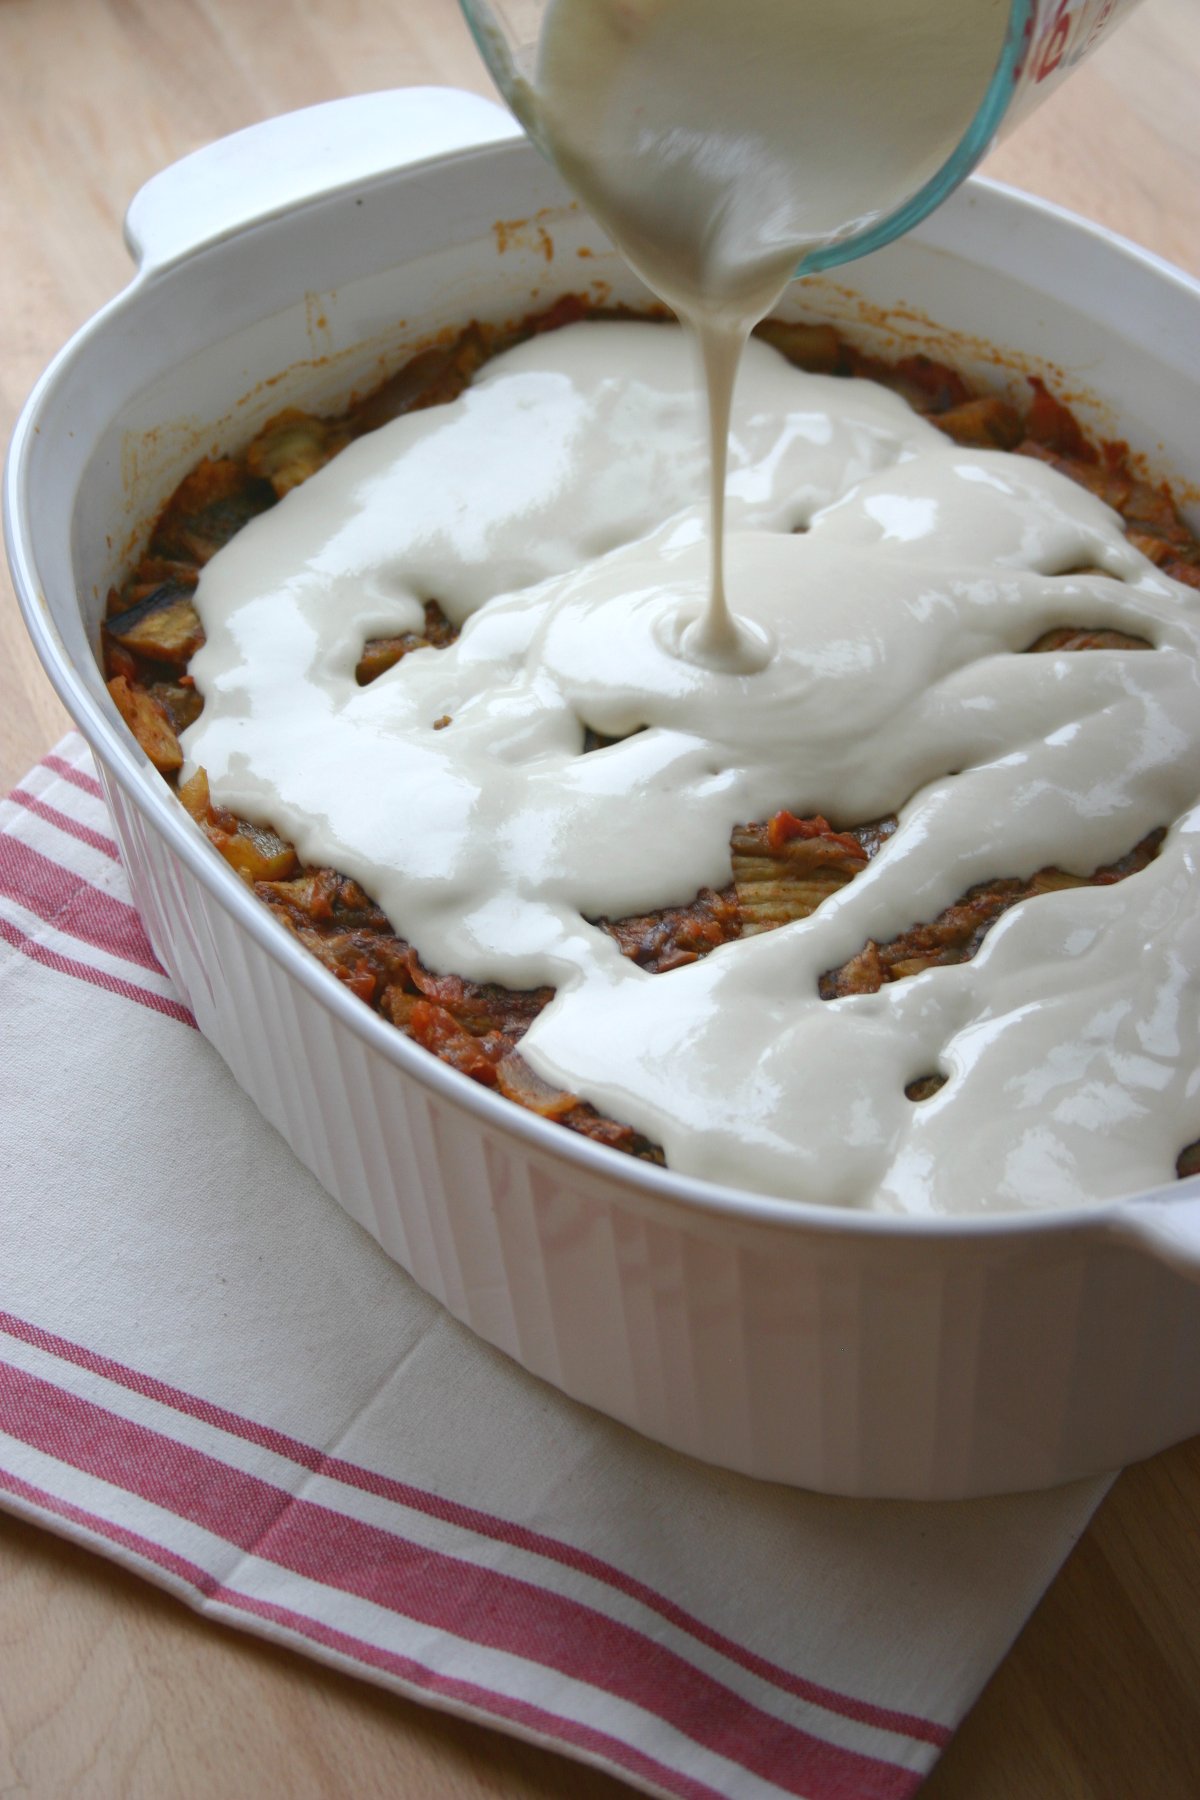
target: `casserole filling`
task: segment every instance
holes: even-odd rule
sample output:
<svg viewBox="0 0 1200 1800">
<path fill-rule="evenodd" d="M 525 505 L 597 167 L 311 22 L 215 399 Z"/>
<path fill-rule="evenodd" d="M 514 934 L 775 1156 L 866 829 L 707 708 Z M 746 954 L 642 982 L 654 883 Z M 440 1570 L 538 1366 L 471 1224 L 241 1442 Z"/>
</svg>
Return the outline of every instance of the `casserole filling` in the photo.
<svg viewBox="0 0 1200 1800">
<path fill-rule="evenodd" d="M 277 918 L 365 1001 L 461 1072 L 580 1132 L 686 1171 L 813 1199 L 923 1211 L 1068 1203 L 1151 1184 L 1192 1166 L 1196 1013 L 1189 912 L 1200 553 L 1165 492 L 1136 479 L 1119 450 L 1099 452 L 1038 382 L 1026 415 L 919 357 L 883 368 L 822 327 L 765 325 L 738 401 L 730 488 L 732 579 L 781 647 L 773 677 L 681 679 L 656 630 L 646 545 L 685 597 L 694 578 L 701 445 L 687 356 L 673 327 L 628 321 L 580 322 L 570 301 L 505 343 L 476 327 L 419 358 L 342 420 L 281 414 L 239 458 L 201 465 L 169 502 L 134 577 L 110 601 L 104 649 L 114 701 L 199 824 Z"/>
</svg>

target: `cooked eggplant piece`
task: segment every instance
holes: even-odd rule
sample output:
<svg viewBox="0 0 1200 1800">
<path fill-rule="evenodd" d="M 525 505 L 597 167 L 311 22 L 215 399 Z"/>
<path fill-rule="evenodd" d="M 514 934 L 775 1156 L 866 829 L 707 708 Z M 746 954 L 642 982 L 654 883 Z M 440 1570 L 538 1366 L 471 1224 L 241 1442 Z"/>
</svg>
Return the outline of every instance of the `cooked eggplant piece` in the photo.
<svg viewBox="0 0 1200 1800">
<path fill-rule="evenodd" d="M 192 656 L 205 643 L 204 632 L 194 604 L 191 589 L 168 580 L 138 603 L 108 619 L 104 627 L 108 636 L 125 649 L 139 656 L 184 668 Z"/>
<path fill-rule="evenodd" d="M 250 886 L 260 882 L 279 882 L 294 874 L 300 865 L 294 848 L 270 828 L 246 822 L 212 801 L 206 770 L 199 769 L 177 789 L 181 803 L 206 834 L 213 846 Z"/>
<path fill-rule="evenodd" d="M 246 451 L 246 464 L 253 477 L 269 482 L 275 494 L 279 498 L 308 479 L 334 457 L 349 442 L 350 432 L 344 424 L 321 419 L 294 408 L 284 411 L 271 420 Z"/>
<path fill-rule="evenodd" d="M 545 1118 L 562 1119 L 580 1104 L 578 1097 L 547 1082 L 540 1076 L 514 1051 L 503 1057 L 497 1066 L 497 1086 L 507 1098 Z"/>
<path fill-rule="evenodd" d="M 426 640 L 418 633 L 406 633 L 394 636 L 371 639 L 366 642 L 355 670 L 356 683 L 361 686 L 368 685 L 396 664 L 410 651 L 425 646 Z"/>
<path fill-rule="evenodd" d="M 639 734 L 648 728 L 638 725 L 628 732 L 613 736 L 598 732 L 585 724 L 581 753 L 589 754 L 595 751 L 609 748 Z"/>
<path fill-rule="evenodd" d="M 164 775 L 175 774 L 182 765 L 183 757 L 176 733 L 161 706 L 147 691 L 133 686 L 124 675 L 117 675 L 107 683 L 108 690 L 122 717 L 143 750 L 157 770 Z"/>
<path fill-rule="evenodd" d="M 907 1084 L 904 1091 L 906 1096 L 911 1102 L 919 1104 L 933 1097 L 945 1085 L 947 1077 L 939 1073 L 932 1073 L 917 1078 Z"/>
<path fill-rule="evenodd" d="M 229 458 L 202 461 L 178 487 L 160 520 L 150 544 L 150 556 L 202 566 L 252 518 L 271 507 L 277 498 L 270 484 L 253 477 L 242 462 Z"/>
<path fill-rule="evenodd" d="M 297 869 L 298 861 L 294 848 L 270 828 L 239 821 L 236 831 L 232 833 L 210 833 L 216 846 L 227 861 L 248 884 L 285 879 Z"/>
<path fill-rule="evenodd" d="M 765 320 L 756 328 L 755 333 L 783 355 L 795 366 L 814 373 L 837 373 L 843 368 L 843 347 L 836 331 L 832 325 Z"/>
<path fill-rule="evenodd" d="M 178 786 L 178 796 L 185 809 L 198 824 L 208 825 L 212 809 L 207 774 L 203 768 L 198 768 L 192 776 Z"/>
<path fill-rule="evenodd" d="M 851 372 L 880 382 L 901 396 L 918 414 L 940 416 L 969 403 L 974 397 L 961 376 L 956 370 L 920 352 L 890 363 L 862 356 L 850 351 Z"/>
<path fill-rule="evenodd" d="M 1016 409 L 999 396 L 991 395 L 967 401 L 935 415 L 933 422 L 956 442 L 964 447 L 1009 450 L 1013 450 L 1023 435 L 1023 426 Z"/>
<path fill-rule="evenodd" d="M 356 407 L 351 416 L 354 436 L 363 435 L 407 413 L 455 400 L 490 355 L 489 346 L 478 326 L 471 325 L 451 345 L 432 348 L 415 356 L 389 380 Z"/>
<path fill-rule="evenodd" d="M 194 686 L 177 682 L 159 681 L 150 684 L 147 690 L 163 709 L 177 735 L 182 732 L 198 718 L 203 709 L 203 699 Z"/>
<path fill-rule="evenodd" d="M 1182 1179 L 1193 1175 L 1200 1174 L 1200 1139 L 1185 1147 L 1180 1153 L 1176 1163 L 1176 1172 L 1178 1177 Z"/>
<path fill-rule="evenodd" d="M 200 571 L 194 562 L 146 555 L 139 564 L 135 575 L 118 596 L 115 592 L 110 594 L 109 613 L 127 610 L 148 598 L 164 583 L 173 582 L 183 589 L 190 591 L 196 587 Z"/>
<path fill-rule="evenodd" d="M 354 673 L 359 685 L 367 685 L 393 666 L 412 650 L 428 647 L 442 648 L 457 640 L 458 630 L 445 615 L 437 601 L 425 601 L 425 621 L 423 630 L 367 640 Z"/>
</svg>

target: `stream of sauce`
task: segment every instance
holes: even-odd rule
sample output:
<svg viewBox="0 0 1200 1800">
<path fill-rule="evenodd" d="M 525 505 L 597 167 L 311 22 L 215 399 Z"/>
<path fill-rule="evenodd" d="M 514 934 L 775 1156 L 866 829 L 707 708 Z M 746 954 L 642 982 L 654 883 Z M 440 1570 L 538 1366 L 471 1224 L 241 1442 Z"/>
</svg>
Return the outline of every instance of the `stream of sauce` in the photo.
<svg viewBox="0 0 1200 1800">
<path fill-rule="evenodd" d="M 714 667 L 746 672 L 766 665 L 772 647 L 760 624 L 731 610 L 726 593 L 723 514 L 730 407 L 742 350 L 754 326 L 772 311 L 806 251 L 891 214 L 941 167 L 966 132 L 998 60 L 1009 9 L 1005 0 L 636 0 L 551 0 L 541 29 L 534 83 L 524 97 L 524 113 L 567 181 L 643 281 L 697 334 L 709 420 L 711 576 L 706 605 L 693 618 L 681 615 L 672 635 L 676 652 Z"/>
</svg>

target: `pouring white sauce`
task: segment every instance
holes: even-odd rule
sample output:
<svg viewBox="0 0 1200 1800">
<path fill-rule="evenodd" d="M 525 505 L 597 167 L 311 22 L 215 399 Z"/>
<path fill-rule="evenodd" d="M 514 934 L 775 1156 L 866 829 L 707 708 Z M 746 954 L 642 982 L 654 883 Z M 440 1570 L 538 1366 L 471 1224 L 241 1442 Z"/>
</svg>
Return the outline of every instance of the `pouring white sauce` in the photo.
<svg viewBox="0 0 1200 1800">
<path fill-rule="evenodd" d="M 221 802 L 292 837 L 304 859 L 357 877 L 432 968 L 558 994 L 521 1043 L 533 1068 L 661 1143 L 674 1170 L 813 1201 L 930 1213 L 1085 1203 L 1171 1179 L 1176 1151 L 1200 1131 L 1200 908 L 1200 606 L 1129 547 L 1114 513 L 1040 463 L 957 449 L 883 389 L 801 374 L 756 340 L 746 349 L 733 408 L 726 493 L 724 417 L 745 332 L 773 303 L 805 246 L 899 203 L 937 167 L 966 124 L 1000 44 L 1002 0 L 727 5 L 718 0 L 556 0 L 547 22 L 534 101 L 560 164 L 645 278 L 703 334 L 711 384 L 711 465 L 683 334 L 668 326 L 587 324 L 539 338 L 495 360 L 455 404 L 402 419 L 358 443 L 234 539 L 204 570 L 197 599 L 209 641 L 192 666 L 206 708 L 185 742 Z M 730 829 L 784 807 L 850 824 L 900 810 L 899 830 L 865 872 L 808 918 L 657 977 L 639 969 L 592 921 L 681 904 L 728 881 Z M 833 1003 L 818 997 L 821 972 L 937 913 L 975 882 L 1057 863 L 1086 873 L 1174 820 L 1158 859 L 1121 885 L 1043 896 L 1006 914 L 974 960 Z M 363 690 L 353 674 L 365 638 L 419 627 L 427 597 L 464 628 L 454 647 L 415 652 Z M 1155 652 L 1019 655 L 1044 629 L 1071 622 L 1149 637 Z M 950 1077 L 936 1098 L 914 1106 L 905 1084 L 936 1069 Z M 624 741 L 584 756 L 584 726 Z M 711 466 L 711 533 L 697 502 Z M 722 542 L 736 608 L 724 604 Z"/>
<path fill-rule="evenodd" d="M 806 251 L 895 211 L 941 167 L 962 138 L 985 92 L 1002 47 L 1009 0 L 641 0 L 551 0 L 541 29 L 534 85 L 523 94 L 525 116 L 567 180 L 642 279 L 698 335 L 709 410 L 711 575 L 707 604 L 675 634 L 677 652 L 712 666 L 745 671 L 764 666 L 771 648 L 760 627 L 731 612 L 725 592 L 723 510 L 730 406 L 741 352 L 752 327 L 772 310 Z"/>
</svg>

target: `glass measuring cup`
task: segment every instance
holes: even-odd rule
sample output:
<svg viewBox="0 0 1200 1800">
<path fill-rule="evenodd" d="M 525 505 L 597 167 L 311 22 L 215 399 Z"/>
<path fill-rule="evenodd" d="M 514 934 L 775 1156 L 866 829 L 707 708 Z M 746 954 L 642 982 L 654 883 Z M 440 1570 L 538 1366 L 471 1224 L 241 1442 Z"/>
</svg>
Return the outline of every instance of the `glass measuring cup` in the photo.
<svg viewBox="0 0 1200 1800">
<path fill-rule="evenodd" d="M 942 203 L 977 165 L 996 139 L 1026 117 L 1140 0 L 1011 0 L 999 53 L 966 130 L 939 168 L 896 208 L 862 226 L 810 247 L 797 264 L 796 275 L 804 275 L 854 260 L 902 236 Z M 548 159 L 555 161 L 532 104 L 538 47 L 543 21 L 554 0 L 460 0 L 460 5 L 491 74 L 520 122 Z M 953 28 L 953 0 L 946 7 L 949 30 Z"/>
</svg>

